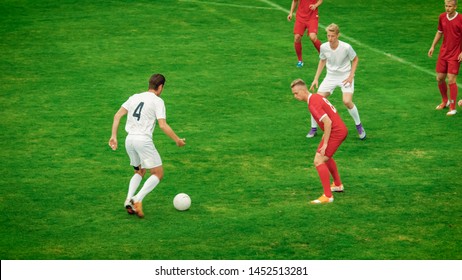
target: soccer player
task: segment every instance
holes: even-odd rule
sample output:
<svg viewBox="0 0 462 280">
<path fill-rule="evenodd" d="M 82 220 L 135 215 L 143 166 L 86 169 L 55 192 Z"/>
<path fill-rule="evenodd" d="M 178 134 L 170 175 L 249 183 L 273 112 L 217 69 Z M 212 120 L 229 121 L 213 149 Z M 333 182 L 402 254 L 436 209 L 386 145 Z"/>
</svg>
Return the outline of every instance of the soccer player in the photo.
<svg viewBox="0 0 462 280">
<path fill-rule="evenodd" d="M 308 30 L 308 35 L 314 46 L 319 54 L 321 42 L 317 37 L 318 29 L 318 22 L 319 18 L 318 11 L 318 7 L 322 4 L 323 0 L 292 0 L 291 8 L 288 17 L 287 16 L 288 21 L 291 21 L 296 7 L 297 7 L 296 18 L 294 28 L 294 46 L 296 54 L 298 58 L 297 68 L 303 67 L 302 48 L 302 38 L 306 30 Z"/>
<path fill-rule="evenodd" d="M 152 191 L 159 183 L 162 180 L 164 173 L 160 156 L 152 140 L 152 135 L 157 121 L 160 127 L 164 132 L 168 136 L 180 147 L 185 145 L 185 138 L 179 138 L 166 121 L 166 112 L 164 103 L 160 96 L 164 88 L 165 82 L 165 77 L 160 74 L 155 74 L 150 77 L 148 91 L 141 93 L 132 95 L 121 107 L 115 114 L 112 127 L 112 134 L 109 141 L 109 146 L 115 151 L 118 147 L 117 134 L 120 121 L 123 116 L 127 114 L 127 119 L 125 128 L 128 134 L 126 138 L 125 145 L 127 153 L 130 159 L 130 163 L 134 168 L 134 174 L 129 183 L 128 191 L 124 206 L 129 214 L 136 214 L 138 217 L 143 218 L 142 201 L 146 195 Z M 150 176 L 136 195 L 135 194 L 146 172 L 147 168 L 150 172 Z"/>
<path fill-rule="evenodd" d="M 334 154 L 344 140 L 346 139 L 348 132 L 347 128 L 334 107 L 326 98 L 318 94 L 311 94 L 308 90 L 307 86 L 304 81 L 300 79 L 296 79 L 291 84 L 292 93 L 296 99 L 303 102 L 307 102 L 309 111 L 324 132 L 323 136 L 316 152 L 314 160 L 314 164 L 316 168 L 322 184 L 324 192 L 322 196 L 315 200 L 311 201 L 312 204 L 321 204 L 333 202 L 334 198 L 332 192 L 342 192 L 344 188 L 339 175 L 336 163 L 333 158 Z M 334 182 L 330 186 L 330 175 L 332 175 Z"/>
<path fill-rule="evenodd" d="M 455 106 L 458 93 L 457 78 L 462 58 L 461 46 L 462 42 L 462 16 L 456 11 L 457 7 L 457 0 L 445 0 L 445 13 L 440 14 L 437 31 L 431 46 L 428 52 L 428 56 L 432 57 L 436 45 L 443 36 L 443 41 L 440 50 L 436 66 L 438 88 L 442 97 L 442 103 L 437 106 L 435 110 L 442 110 L 445 108 L 449 107 L 449 111 L 447 112 L 447 116 L 454 116 L 457 112 Z M 449 87 L 450 96 L 449 101 L 447 93 Z M 446 84 L 446 77 L 448 81 Z"/>
<path fill-rule="evenodd" d="M 339 27 L 333 23 L 326 28 L 328 42 L 321 45 L 320 58 L 316 74 L 310 88 L 312 91 L 316 86 L 319 94 L 326 98 L 330 96 L 337 87 L 341 88 L 343 95 L 343 102 L 354 121 L 360 138 L 363 141 L 366 137 L 366 133 L 362 125 L 357 107 L 353 102 L 354 84 L 354 79 L 355 73 L 358 63 L 358 57 L 352 46 L 338 39 L 340 34 Z M 316 135 L 317 127 L 316 122 L 312 120 L 312 128 L 306 137 L 312 137 Z M 318 89 L 318 81 L 325 66 L 328 72 Z"/>
</svg>

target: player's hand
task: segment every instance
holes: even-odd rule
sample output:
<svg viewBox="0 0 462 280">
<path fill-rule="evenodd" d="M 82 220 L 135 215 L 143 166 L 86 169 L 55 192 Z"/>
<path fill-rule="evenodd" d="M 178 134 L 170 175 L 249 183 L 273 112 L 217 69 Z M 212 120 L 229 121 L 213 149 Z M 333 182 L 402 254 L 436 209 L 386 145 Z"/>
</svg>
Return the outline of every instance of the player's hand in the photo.
<svg viewBox="0 0 462 280">
<path fill-rule="evenodd" d="M 316 6 L 316 5 L 313 4 L 309 6 L 310 9 L 314 11 L 314 9 L 315 11 L 317 7 Z"/>
<path fill-rule="evenodd" d="M 428 56 L 431 57 L 432 57 L 434 50 L 434 49 L 435 48 L 431 47 L 428 52 Z"/>
<path fill-rule="evenodd" d="M 315 87 L 317 90 L 318 86 L 318 80 L 314 80 L 311 85 L 310 88 L 311 91 L 314 92 Z"/>
<path fill-rule="evenodd" d="M 116 138 L 112 137 L 111 137 L 109 141 L 109 143 L 108 143 L 112 150 L 116 150 L 118 146 L 118 142 Z"/>
<path fill-rule="evenodd" d="M 461 62 L 462 60 L 462 53 L 460 53 L 458 57 L 458 61 Z"/>
<path fill-rule="evenodd" d="M 327 144 L 323 144 L 322 147 L 317 151 L 319 152 L 321 156 L 325 156 L 325 153 L 327 148 Z"/>
<path fill-rule="evenodd" d="M 458 101 L 458 105 L 461 107 L 462 107 L 462 99 Z"/>
<path fill-rule="evenodd" d="M 176 143 L 178 147 L 181 147 L 185 145 L 186 140 L 185 138 L 181 138 L 177 140 Z"/>
<path fill-rule="evenodd" d="M 293 16 L 291 12 L 287 17 L 288 21 L 291 21 Z"/>
<path fill-rule="evenodd" d="M 344 86 L 351 86 L 353 81 L 353 77 L 349 77 L 342 82 Z"/>
</svg>

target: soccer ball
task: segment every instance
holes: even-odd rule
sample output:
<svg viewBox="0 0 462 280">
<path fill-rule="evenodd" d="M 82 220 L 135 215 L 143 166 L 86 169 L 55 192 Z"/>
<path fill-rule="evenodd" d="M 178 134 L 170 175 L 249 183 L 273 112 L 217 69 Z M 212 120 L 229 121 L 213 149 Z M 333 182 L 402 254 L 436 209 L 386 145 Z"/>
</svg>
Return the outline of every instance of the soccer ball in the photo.
<svg viewBox="0 0 462 280">
<path fill-rule="evenodd" d="M 176 209 L 180 211 L 184 211 L 189 209 L 191 204 L 191 200 L 189 196 L 186 194 L 184 193 L 180 193 L 176 195 L 173 200 L 173 204 Z"/>
</svg>

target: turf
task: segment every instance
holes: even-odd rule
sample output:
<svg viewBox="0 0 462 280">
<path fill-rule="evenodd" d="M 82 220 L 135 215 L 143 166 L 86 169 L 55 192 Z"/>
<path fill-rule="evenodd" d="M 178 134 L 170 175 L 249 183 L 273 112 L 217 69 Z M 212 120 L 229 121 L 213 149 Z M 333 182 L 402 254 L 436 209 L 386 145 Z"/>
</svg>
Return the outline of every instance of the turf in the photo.
<svg viewBox="0 0 462 280">
<path fill-rule="evenodd" d="M 305 105 L 293 99 L 289 87 L 290 81 L 300 77 L 311 83 L 317 64 L 317 54 L 306 36 L 303 41 L 305 64 L 304 69 L 297 69 L 292 36 L 293 23 L 286 20 L 289 1 L 202 0 L 116 1 L 6 1 L 0 6 L 0 41 L 1 163 L 0 198 L 1 204 L 0 259 L 204 259 L 362 260 L 375 259 L 461 259 L 462 224 L 461 171 L 462 113 L 450 118 L 434 109 L 440 100 L 433 72 L 437 57 L 427 58 L 427 52 L 436 31 L 438 15 L 444 11 L 443 3 L 412 0 L 401 3 L 398 10 L 393 0 L 327 1 L 320 8 L 320 24 L 325 26 L 332 22 L 339 24 L 345 40 L 353 45 L 360 59 L 355 82 L 355 100 L 368 135 L 367 140 L 359 142 L 352 120 L 341 102 L 341 93 L 337 90 L 330 99 L 346 122 L 351 133 L 335 156 L 347 191 L 336 196 L 333 205 L 309 206 L 308 201 L 321 195 L 321 185 L 312 163 L 314 152 L 320 138 L 305 139 L 310 123 Z M 168 78 L 163 96 L 167 107 L 167 120 L 180 136 L 187 138 L 187 146 L 179 149 L 159 128 L 153 137 L 164 161 L 165 179 L 144 201 L 145 220 L 127 215 L 123 207 L 128 181 L 133 171 L 123 148 L 113 153 L 107 145 L 113 115 L 129 95 L 146 90 L 148 77 L 158 71 Z M 189 193 L 193 202 L 190 211 L 178 212 L 172 206 L 173 197 L 180 192 Z M 126 133 L 121 125 L 119 140 L 122 144 Z M 319 38 L 325 42 L 325 32 L 320 28 Z"/>
</svg>

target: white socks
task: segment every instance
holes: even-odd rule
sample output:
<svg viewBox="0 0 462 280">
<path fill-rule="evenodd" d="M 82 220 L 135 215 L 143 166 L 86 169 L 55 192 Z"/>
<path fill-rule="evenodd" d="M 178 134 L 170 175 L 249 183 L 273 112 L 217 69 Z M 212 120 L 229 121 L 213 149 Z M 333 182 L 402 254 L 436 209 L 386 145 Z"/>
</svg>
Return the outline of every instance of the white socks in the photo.
<svg viewBox="0 0 462 280">
<path fill-rule="evenodd" d="M 142 201 L 146 195 L 152 191 L 159 183 L 160 181 L 157 176 L 153 175 L 151 175 L 146 181 L 141 189 L 138 193 L 133 199 L 138 202 L 138 201 Z"/>
<path fill-rule="evenodd" d="M 136 191 L 137 190 L 142 179 L 142 176 L 137 173 L 135 173 L 131 179 L 129 185 L 127 196 L 127 200 L 129 200 L 135 195 Z"/>
<path fill-rule="evenodd" d="M 311 114 L 311 128 L 317 128 L 317 124 L 313 116 Z"/>
<path fill-rule="evenodd" d="M 355 104 L 354 107 L 352 109 L 348 109 L 348 111 L 352 118 L 354 119 L 355 125 L 359 125 L 361 123 L 358 110 Z"/>
</svg>

